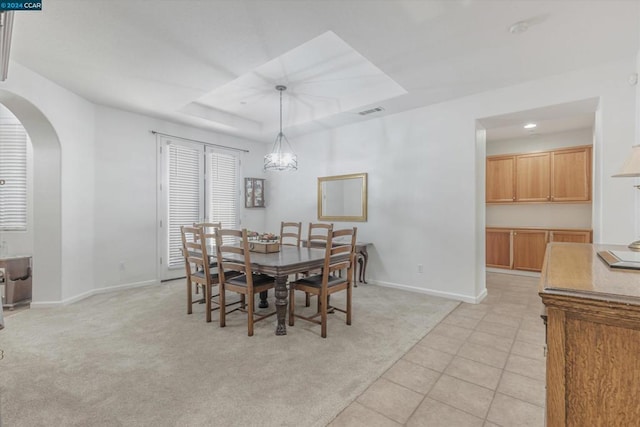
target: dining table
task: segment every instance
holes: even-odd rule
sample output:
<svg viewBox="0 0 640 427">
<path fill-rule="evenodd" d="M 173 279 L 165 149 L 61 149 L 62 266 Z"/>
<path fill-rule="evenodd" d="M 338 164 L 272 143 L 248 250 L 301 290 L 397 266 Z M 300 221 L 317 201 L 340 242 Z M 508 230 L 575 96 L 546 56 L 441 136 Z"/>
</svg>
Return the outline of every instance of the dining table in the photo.
<svg viewBox="0 0 640 427">
<path fill-rule="evenodd" d="M 287 283 L 289 276 L 322 268 L 325 260 L 325 249 L 300 247 L 281 245 L 279 252 L 268 253 L 250 252 L 251 265 L 253 272 L 264 274 L 275 277 L 275 300 L 277 323 L 275 335 L 287 335 L 286 325 L 287 299 L 288 294 Z M 224 258 L 241 261 L 244 260 L 240 255 L 228 254 Z M 266 293 L 260 295 L 261 301 L 260 307 L 266 307 Z M 340 254 L 335 257 L 348 259 L 349 254 Z"/>
</svg>

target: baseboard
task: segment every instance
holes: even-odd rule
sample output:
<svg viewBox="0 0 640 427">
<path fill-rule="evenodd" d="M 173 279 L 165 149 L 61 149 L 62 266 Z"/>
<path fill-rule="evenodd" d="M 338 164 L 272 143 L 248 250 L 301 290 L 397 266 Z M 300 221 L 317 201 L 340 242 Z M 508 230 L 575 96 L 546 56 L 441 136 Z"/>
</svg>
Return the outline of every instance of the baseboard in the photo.
<svg viewBox="0 0 640 427">
<path fill-rule="evenodd" d="M 535 277 L 539 278 L 542 274 L 538 272 L 519 270 L 513 270 L 487 267 L 486 272 L 512 275 L 530 277 Z"/>
<path fill-rule="evenodd" d="M 71 304 L 87 298 L 91 296 L 101 294 L 135 288 L 155 285 L 160 284 L 160 280 L 154 279 L 152 280 L 144 281 L 94 289 L 72 297 L 59 301 L 53 301 L 31 302 L 30 307 L 33 308 L 44 308 L 57 307 Z"/>
<path fill-rule="evenodd" d="M 488 294 L 485 288 L 482 293 L 476 297 L 472 297 L 465 295 L 422 288 L 389 282 L 374 280 L 369 279 L 370 283 L 384 287 L 399 289 L 423 294 L 451 299 L 474 304 L 481 302 Z"/>
</svg>

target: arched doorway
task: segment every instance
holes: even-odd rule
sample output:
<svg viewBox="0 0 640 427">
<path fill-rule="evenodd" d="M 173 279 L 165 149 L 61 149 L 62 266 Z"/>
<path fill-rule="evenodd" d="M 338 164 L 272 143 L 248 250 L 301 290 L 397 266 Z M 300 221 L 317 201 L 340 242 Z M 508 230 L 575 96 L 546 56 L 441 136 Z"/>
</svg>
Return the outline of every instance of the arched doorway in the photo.
<svg viewBox="0 0 640 427">
<path fill-rule="evenodd" d="M 61 148 L 59 139 L 51 123 L 39 109 L 26 99 L 8 91 L 0 89 L 0 102 L 8 108 L 20 121 L 28 133 L 33 144 L 33 234 L 34 238 L 33 249 L 33 303 L 60 302 L 62 295 L 62 247 L 61 230 L 62 226 L 61 199 Z"/>
</svg>

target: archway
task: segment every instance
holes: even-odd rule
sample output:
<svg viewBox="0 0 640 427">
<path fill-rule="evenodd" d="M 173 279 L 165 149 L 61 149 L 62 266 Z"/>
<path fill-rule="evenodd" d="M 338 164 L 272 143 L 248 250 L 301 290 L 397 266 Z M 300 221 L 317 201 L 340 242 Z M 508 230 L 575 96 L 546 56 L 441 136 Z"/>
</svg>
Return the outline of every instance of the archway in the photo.
<svg viewBox="0 0 640 427">
<path fill-rule="evenodd" d="M 33 147 L 33 204 L 33 234 L 34 238 L 33 251 L 33 303 L 59 302 L 62 298 L 62 243 L 61 230 L 62 226 L 61 199 L 61 146 L 57 135 L 51 123 L 39 109 L 26 99 L 8 91 L 0 89 L 0 103 L 4 104 L 20 121 L 30 136 Z"/>
</svg>

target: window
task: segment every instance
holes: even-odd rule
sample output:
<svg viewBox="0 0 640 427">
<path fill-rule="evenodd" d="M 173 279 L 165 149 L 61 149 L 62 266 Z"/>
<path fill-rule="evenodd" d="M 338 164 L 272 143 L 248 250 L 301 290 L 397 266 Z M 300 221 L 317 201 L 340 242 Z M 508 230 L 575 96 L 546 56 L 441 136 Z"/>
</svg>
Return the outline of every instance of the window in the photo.
<svg viewBox="0 0 640 427">
<path fill-rule="evenodd" d="M 0 118 L 0 231 L 26 231 L 27 227 L 27 148 L 28 136 L 23 126 L 15 119 L 6 119 L 3 114 Z"/>
<path fill-rule="evenodd" d="M 161 189 L 162 217 L 160 229 L 161 259 L 162 269 L 161 276 L 162 280 L 183 276 L 184 259 L 181 252 L 182 248 L 180 230 L 181 226 L 203 221 L 212 222 L 221 222 L 224 228 L 237 228 L 239 224 L 239 158 L 237 153 L 213 148 L 201 144 L 166 138 L 161 138 Z"/>
</svg>

